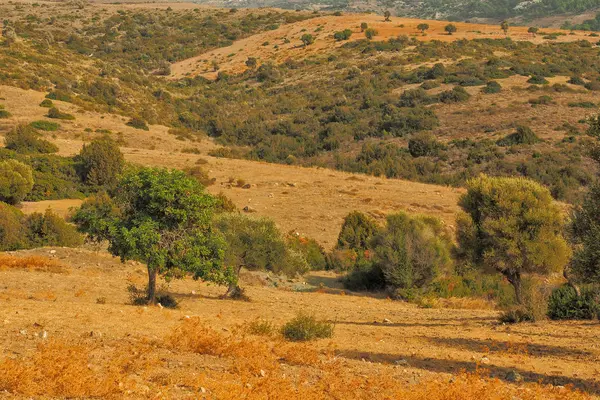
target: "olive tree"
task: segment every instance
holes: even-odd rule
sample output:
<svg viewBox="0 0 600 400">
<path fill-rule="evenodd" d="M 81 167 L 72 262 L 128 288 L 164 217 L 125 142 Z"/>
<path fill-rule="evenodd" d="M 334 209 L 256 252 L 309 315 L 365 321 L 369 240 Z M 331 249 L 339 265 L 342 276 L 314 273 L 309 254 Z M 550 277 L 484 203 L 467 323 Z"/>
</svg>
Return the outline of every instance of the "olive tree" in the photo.
<svg viewBox="0 0 600 400">
<path fill-rule="evenodd" d="M 517 302 L 521 305 L 523 300 L 521 283 L 523 274 L 531 273 L 544 275 L 563 269 L 570 257 L 570 250 L 563 236 L 564 217 L 560 207 L 556 204 L 547 188 L 531 180 L 523 178 L 503 178 L 482 175 L 467 182 L 467 193 L 462 196 L 458 203 L 465 213 L 459 215 L 457 226 L 459 254 L 475 266 L 495 270 L 503 274 L 514 288 Z"/>
<path fill-rule="evenodd" d="M 452 24 L 447 24 L 444 29 L 448 34 L 449 35 L 451 35 L 457 31 L 457 29 L 456 25 Z"/>
<path fill-rule="evenodd" d="M 0 162 L 0 200 L 9 204 L 17 204 L 23 200 L 31 191 L 33 189 L 34 181 L 32 168 L 25 164 L 13 159 L 10 159 Z"/>
<path fill-rule="evenodd" d="M 123 260 L 135 260 L 146 264 L 148 272 L 148 302 L 153 305 L 156 301 L 156 281 L 159 274 L 168 278 L 182 277 L 190 272 L 195 278 L 228 285 L 236 280 L 231 268 L 223 267 L 224 243 L 220 235 L 214 231 L 211 225 L 212 213 L 216 200 L 205 192 L 198 182 L 181 171 L 155 168 L 142 168 L 127 173 L 120 179 L 112 197 L 102 194 L 87 200 L 75 214 L 73 220 L 81 230 L 89 235 L 90 239 L 97 241 L 109 240 L 109 252 Z"/>
<path fill-rule="evenodd" d="M 243 293 L 238 283 L 241 269 L 270 271 L 277 273 L 285 273 L 289 275 L 293 275 L 298 272 L 302 273 L 308 271 L 308 265 L 302 256 L 287 247 L 283 237 L 273 221 L 266 218 L 255 218 L 235 213 L 224 213 L 216 216 L 213 222 L 215 228 L 222 233 L 226 243 L 225 254 L 225 264 L 232 268 L 236 278 L 230 282 L 226 297 L 235 297 Z"/>
<path fill-rule="evenodd" d="M 419 30 L 423 33 L 421 34 L 425 34 L 425 31 L 429 29 L 430 28 L 429 24 L 425 23 L 422 23 L 418 25 L 417 28 Z"/>
<path fill-rule="evenodd" d="M 504 20 L 503 22 L 502 20 L 500 27 L 503 31 L 505 35 L 507 35 L 509 30 L 509 25 L 508 21 Z"/>
<path fill-rule="evenodd" d="M 336 248 L 341 249 L 349 249 L 361 252 L 363 252 L 368 249 L 371 238 L 377 233 L 379 229 L 376 223 L 373 221 L 366 215 L 358 211 L 354 211 L 347 215 L 344 219 L 338 238 Z"/>
<path fill-rule="evenodd" d="M 388 10 L 387 10 L 384 12 L 385 22 L 389 22 L 391 21 L 390 17 L 391 19 L 391 12 Z"/>
</svg>

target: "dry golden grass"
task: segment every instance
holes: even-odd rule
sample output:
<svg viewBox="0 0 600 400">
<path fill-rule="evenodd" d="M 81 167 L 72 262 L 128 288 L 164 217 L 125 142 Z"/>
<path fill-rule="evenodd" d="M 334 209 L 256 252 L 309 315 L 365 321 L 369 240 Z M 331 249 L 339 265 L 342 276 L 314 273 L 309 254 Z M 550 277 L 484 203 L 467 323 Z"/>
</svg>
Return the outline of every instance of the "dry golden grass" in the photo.
<svg viewBox="0 0 600 400">
<path fill-rule="evenodd" d="M 68 273 L 68 269 L 63 265 L 56 261 L 48 258 L 39 256 L 17 257 L 5 254 L 0 254 L 0 270 L 11 270 L 16 269 L 41 272 L 58 273 Z"/>
<path fill-rule="evenodd" d="M 30 357 L 0 359 L 0 389 L 13 395 L 65 397 L 99 397 L 106 398 L 141 397 L 146 398 L 152 393 L 162 398 L 190 397 L 181 395 L 181 387 L 193 393 L 191 397 L 213 399 L 301 399 L 305 400 L 322 399 L 484 400 L 517 399 L 526 400 L 591 399 L 591 396 L 566 388 L 546 386 L 534 383 L 512 385 L 486 376 L 486 371 L 471 373 L 462 372 L 453 378 L 437 377 L 426 379 L 416 384 L 403 384 L 387 373 L 357 374 L 346 368 L 345 361 L 334 357 L 330 351 L 317 351 L 309 345 L 288 344 L 278 341 L 238 336 L 238 332 L 222 333 L 204 325 L 197 317 L 185 320 L 170 333 L 162 343 L 141 341 L 122 343 L 100 358 L 98 351 L 102 346 L 97 343 L 70 343 L 55 341 L 40 344 Z M 161 356 L 167 350 L 170 358 L 190 357 L 194 354 L 216 357 L 216 361 L 206 360 L 203 368 L 178 368 L 175 372 L 165 367 L 169 360 Z"/>
</svg>

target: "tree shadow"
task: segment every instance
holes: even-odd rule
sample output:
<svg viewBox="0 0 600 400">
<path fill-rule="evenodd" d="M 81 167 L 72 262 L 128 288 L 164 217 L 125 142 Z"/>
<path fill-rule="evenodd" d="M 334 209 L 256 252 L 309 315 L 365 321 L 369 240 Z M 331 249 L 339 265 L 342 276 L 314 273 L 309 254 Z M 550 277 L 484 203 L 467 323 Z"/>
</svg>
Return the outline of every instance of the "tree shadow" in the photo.
<svg viewBox="0 0 600 400">
<path fill-rule="evenodd" d="M 396 327 L 436 327 L 451 326 L 458 327 L 467 321 L 475 321 L 483 323 L 495 323 L 496 319 L 492 317 L 461 317 L 460 319 L 454 318 L 432 318 L 428 319 L 424 322 L 413 323 L 395 322 L 391 322 L 375 321 L 371 322 L 365 321 L 340 321 L 336 324 L 343 325 L 373 326 L 380 326 L 393 328 Z"/>
<path fill-rule="evenodd" d="M 423 358 L 409 355 L 363 352 L 356 350 L 350 350 L 346 351 L 338 351 L 336 355 L 344 358 L 358 360 L 367 360 L 375 363 L 390 364 L 394 364 L 401 359 L 406 366 L 438 373 L 449 373 L 456 374 L 462 371 L 473 372 L 484 370 L 488 372 L 490 377 L 497 378 L 504 381 L 508 381 L 509 372 L 515 372 L 521 375 L 524 382 L 551 384 L 555 386 L 565 386 L 570 385 L 582 391 L 596 395 L 600 394 L 600 382 L 594 380 L 558 375 L 549 375 L 512 367 L 507 367 L 492 365 L 491 364 L 481 365 L 475 362 L 430 358 Z"/>
<path fill-rule="evenodd" d="M 308 285 L 316 287 L 324 287 L 334 289 L 344 289 L 343 285 L 339 277 L 329 276 L 305 275 L 304 279 Z"/>
<path fill-rule="evenodd" d="M 578 349 L 538 344 L 495 341 L 490 339 L 486 340 L 480 340 L 468 338 L 427 338 L 428 341 L 436 345 L 448 347 L 452 347 L 471 351 L 493 353 L 502 353 L 523 354 L 535 357 L 541 357 L 550 356 L 563 358 L 594 357 L 594 353 L 587 351 Z"/>
</svg>

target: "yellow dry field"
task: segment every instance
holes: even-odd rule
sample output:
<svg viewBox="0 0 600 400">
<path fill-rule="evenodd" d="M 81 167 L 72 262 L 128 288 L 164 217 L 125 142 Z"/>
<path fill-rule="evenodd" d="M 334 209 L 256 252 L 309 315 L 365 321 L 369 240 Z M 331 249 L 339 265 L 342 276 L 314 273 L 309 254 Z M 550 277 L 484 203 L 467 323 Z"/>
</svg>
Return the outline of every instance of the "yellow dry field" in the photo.
<svg viewBox="0 0 600 400">
<path fill-rule="evenodd" d="M 299 22 L 283 25 L 274 30 L 261 33 L 236 41 L 230 46 L 213 50 L 173 64 L 171 78 L 200 75 L 213 80 L 217 75 L 212 63 L 217 62 L 220 71 L 231 73 L 240 73 L 247 69 L 245 63 L 248 57 L 254 57 L 261 63 L 269 61 L 278 64 L 288 59 L 298 60 L 326 53 L 330 49 L 343 45 L 344 41 L 338 42 L 332 37 L 335 32 L 349 29 L 353 31 L 350 41 L 365 39 L 360 27 L 362 22 L 366 22 L 368 26 L 375 29 L 378 33 L 372 40 L 378 41 L 405 35 L 424 41 L 450 41 L 481 38 L 494 39 L 505 38 L 504 33 L 498 25 L 487 25 L 456 22 L 457 32 L 449 36 L 444 29 L 448 21 L 424 20 L 392 17 L 390 22 L 385 22 L 382 16 L 374 14 L 348 14 L 341 16 L 327 16 L 314 18 Z M 540 43 L 547 41 L 542 34 L 534 35 L 527 32 L 528 27 L 510 27 L 509 35 L 512 40 Z M 565 33 L 552 42 L 587 40 L 596 43 L 597 39 L 584 32 L 575 32 L 571 34 L 567 31 L 549 28 L 540 30 L 543 34 L 558 32 Z M 300 38 L 307 33 L 314 37 L 314 43 L 308 46 L 303 46 Z M 427 23 L 430 27 L 424 36 L 417 28 L 420 23 Z"/>
<path fill-rule="evenodd" d="M 600 394 L 600 340 L 598 322 L 545 322 L 507 326 L 496 323 L 497 312 L 486 309 L 427 309 L 382 298 L 355 295 L 327 288 L 337 286 L 334 275 L 326 273 L 310 275 L 286 288 L 271 287 L 265 275 L 245 275 L 244 284 L 252 301 L 246 302 L 219 299 L 225 289 L 187 279 L 175 281 L 162 289 L 180 300 L 180 309 L 128 306 L 127 285 L 143 286 L 146 280 L 145 267 L 136 263 L 122 263 L 102 252 L 80 249 L 47 248 L 15 253 L 19 257 L 29 257 L 21 265 L 11 256 L 0 256 L 0 385 L 9 392 L 0 393 L 0 398 L 35 396 L 132 398 L 281 399 L 285 398 L 334 399 L 581 399 Z M 301 310 L 335 323 L 333 338 L 300 345 L 283 342 L 276 331 Z M 270 322 L 275 330 L 270 337 L 249 336 L 247 326 L 258 319 Z M 479 372 L 479 376 L 460 375 L 462 371 Z M 505 384 L 517 375 L 523 382 Z M 539 387 L 538 382 L 559 386 L 554 388 Z M 53 268 L 44 268 L 43 257 L 51 257 L 46 263 Z M 572 393 L 572 386 L 585 393 Z"/>
</svg>

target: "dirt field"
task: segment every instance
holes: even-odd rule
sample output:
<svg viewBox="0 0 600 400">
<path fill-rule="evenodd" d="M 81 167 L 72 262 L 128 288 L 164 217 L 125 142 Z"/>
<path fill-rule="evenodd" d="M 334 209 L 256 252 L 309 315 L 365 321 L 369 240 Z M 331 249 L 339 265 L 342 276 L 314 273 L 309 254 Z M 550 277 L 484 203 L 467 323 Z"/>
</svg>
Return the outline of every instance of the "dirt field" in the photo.
<svg viewBox="0 0 600 400">
<path fill-rule="evenodd" d="M 138 382 L 129 390 L 140 398 L 174 397 L 188 398 L 198 396 L 199 390 L 218 390 L 219 384 L 210 381 L 208 373 L 222 371 L 228 357 L 196 356 L 188 352 L 169 350 L 164 343 L 166 337 L 189 316 L 227 336 L 239 326 L 259 318 L 280 326 L 300 311 L 309 311 L 336 324 L 332 340 L 322 340 L 302 348 L 303 357 L 310 357 L 311 352 L 328 354 L 351 379 L 375 379 L 382 374 L 401 386 L 483 368 L 493 377 L 506 381 L 514 371 L 526 382 L 543 382 L 561 386 L 571 385 L 593 395 L 600 394 L 600 342 L 598 322 L 541 323 L 506 326 L 496 323 L 496 311 L 484 310 L 421 309 L 413 305 L 370 297 L 345 294 L 338 290 L 327 290 L 328 286 L 336 287 L 335 276 L 323 273 L 309 276 L 290 287 L 279 289 L 269 286 L 265 275 L 247 277 L 245 284 L 252 302 L 218 300 L 224 289 L 188 280 L 172 282 L 166 290 L 181 301 L 180 310 L 129 306 L 126 286 L 131 283 L 142 287 L 146 281 L 145 267 L 136 263 L 122 264 L 106 254 L 80 249 L 47 249 L 19 252 L 19 256 L 40 255 L 53 258 L 65 266 L 63 270 L 54 269 L 50 272 L 30 271 L 17 268 L 7 269 L 0 259 L 0 312 L 3 317 L 0 326 L 1 358 L 18 359 L 32 355 L 40 343 L 61 343 L 80 344 L 94 348 L 94 359 L 115 356 L 115 349 L 135 346 L 144 360 L 143 369 L 138 363 L 130 367 L 127 378 Z M 320 363 L 314 361 L 305 373 L 305 379 L 315 379 Z M 181 384 L 182 376 L 191 381 L 193 374 L 195 384 Z M 259 374 L 272 371 L 265 365 Z M 285 370 L 290 377 L 299 371 Z M 571 398 L 565 392 L 557 398 Z"/>
<path fill-rule="evenodd" d="M 333 39 L 334 32 L 350 28 L 353 32 L 350 41 L 364 39 L 364 34 L 360 29 L 361 22 L 365 22 L 372 28 L 377 29 L 378 35 L 372 40 L 384 40 L 401 35 L 407 35 L 423 41 L 437 40 L 442 41 L 453 41 L 463 39 L 488 38 L 495 39 L 506 37 L 498 25 L 486 25 L 454 22 L 458 31 L 450 36 L 443 30 L 448 21 L 422 20 L 392 17 L 390 22 L 385 22 L 383 17 L 375 14 L 348 14 L 339 17 L 333 16 L 320 17 L 282 26 L 277 29 L 259 34 L 237 41 L 231 46 L 217 49 L 173 64 L 171 78 L 200 75 L 213 80 L 217 74 L 213 69 L 212 62 L 217 61 L 220 71 L 235 73 L 243 72 L 246 68 L 245 63 L 248 57 L 255 57 L 260 62 L 271 61 L 277 64 L 289 59 L 302 59 L 327 52 L 327 50 L 344 44 Z M 534 35 L 527 32 L 528 27 L 510 27 L 509 35 L 512 40 L 520 41 L 524 40 L 539 43 L 545 41 L 542 34 Z M 580 32 L 570 35 L 568 31 L 553 29 L 542 29 L 543 33 L 561 32 L 566 34 L 558 37 L 555 42 L 585 40 L 596 42 L 597 38 L 589 37 L 587 33 Z M 315 40 L 314 44 L 304 47 L 299 38 L 306 33 L 312 34 Z M 416 27 L 422 23 L 427 23 L 430 27 L 424 36 Z"/>
</svg>

